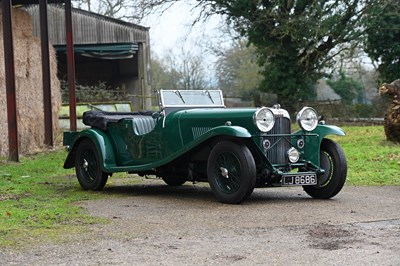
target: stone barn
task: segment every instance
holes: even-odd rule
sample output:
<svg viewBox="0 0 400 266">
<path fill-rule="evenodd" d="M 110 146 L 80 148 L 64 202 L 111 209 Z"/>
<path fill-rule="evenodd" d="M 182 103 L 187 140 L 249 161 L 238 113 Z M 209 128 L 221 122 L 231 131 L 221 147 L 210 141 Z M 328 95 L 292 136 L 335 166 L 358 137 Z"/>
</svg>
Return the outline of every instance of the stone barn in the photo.
<svg viewBox="0 0 400 266">
<path fill-rule="evenodd" d="M 72 9 L 73 36 L 76 80 L 79 84 L 95 86 L 100 80 L 113 88 L 122 88 L 130 95 L 138 95 L 151 96 L 150 79 L 150 45 L 149 28 L 115 19 L 79 9 Z M 48 13 L 48 23 L 49 41 L 55 47 L 58 63 L 58 76 L 60 80 L 67 78 L 67 64 L 65 22 L 65 11 L 63 6 L 53 4 L 49 4 L 47 9 Z M 40 33 L 39 5 L 32 5 L 25 8 L 31 16 L 33 24 L 33 34 L 38 37 Z M 135 106 L 141 106 L 142 109 L 150 108 L 150 104 L 144 101 L 139 104 L 135 102 Z"/>
<path fill-rule="evenodd" d="M 105 82 L 113 88 L 124 88 L 129 95 L 138 95 L 151 96 L 149 29 L 145 27 L 74 8 L 72 13 L 76 80 L 81 84 L 94 85 L 100 81 Z M 19 148 L 19 153 L 24 154 L 35 152 L 44 148 L 44 120 L 41 58 L 39 5 L 23 5 L 13 8 L 13 27 L 16 87 Z M 61 103 L 60 80 L 67 78 L 67 67 L 65 17 L 65 10 L 62 5 L 47 4 L 51 79 L 52 101 L 53 131 L 56 138 L 60 135 L 58 119 Z M 0 60 L 4 63 L 0 65 L 0 157 L 6 156 L 8 152 L 8 133 L 5 80 L 5 76 L 2 17 L 0 12 Z M 150 98 L 142 98 L 142 100 L 135 100 L 134 105 L 146 109 L 151 107 Z"/>
<path fill-rule="evenodd" d="M 32 153 L 38 151 L 43 148 L 44 138 L 44 121 L 43 98 L 41 56 L 41 50 L 40 39 L 32 34 L 33 30 L 30 16 L 26 11 L 21 8 L 13 8 L 12 12 L 13 16 L 13 29 L 15 76 L 16 92 L 19 151 L 22 154 Z M 8 155 L 8 131 L 5 78 L 2 14 L 0 9 L 0 112 L 0 158 Z M 58 116 L 61 104 L 60 82 L 57 77 L 57 66 L 55 50 L 50 46 L 50 63 L 52 98 L 52 114 L 53 118 Z M 59 133 L 58 120 L 53 119 L 53 130 L 54 134 Z"/>
</svg>

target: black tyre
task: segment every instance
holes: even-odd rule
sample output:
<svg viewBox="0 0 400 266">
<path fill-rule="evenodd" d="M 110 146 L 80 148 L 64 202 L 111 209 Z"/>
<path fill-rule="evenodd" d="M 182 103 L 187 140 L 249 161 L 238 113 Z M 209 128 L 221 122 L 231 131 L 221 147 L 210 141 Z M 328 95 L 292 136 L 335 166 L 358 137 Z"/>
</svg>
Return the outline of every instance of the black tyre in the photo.
<svg viewBox="0 0 400 266">
<path fill-rule="evenodd" d="M 77 148 L 75 159 L 75 167 L 77 178 L 81 186 L 85 190 L 92 190 L 97 191 L 103 189 L 106 183 L 108 178 L 108 174 L 103 172 L 100 166 L 100 162 L 98 153 L 96 148 L 92 141 L 86 139 L 81 142 Z"/>
<path fill-rule="evenodd" d="M 182 186 L 186 181 L 187 180 L 182 178 L 171 176 L 163 176 L 162 178 L 165 183 L 170 186 Z"/>
<path fill-rule="evenodd" d="M 215 196 L 220 202 L 232 204 L 237 204 L 242 202 L 250 196 L 254 189 L 256 181 L 256 166 L 251 152 L 245 145 L 236 143 L 229 141 L 223 141 L 216 144 L 210 153 L 207 165 L 207 175 L 210 186 Z"/>
<path fill-rule="evenodd" d="M 340 192 L 344 185 L 346 180 L 347 172 L 347 161 L 344 153 L 341 147 L 335 142 L 331 140 L 327 139 L 323 139 L 320 149 L 320 166 L 326 171 L 323 175 L 318 178 L 318 185 L 314 186 L 305 186 L 303 187 L 306 193 L 312 197 L 320 199 L 328 199 L 333 197 Z"/>
</svg>

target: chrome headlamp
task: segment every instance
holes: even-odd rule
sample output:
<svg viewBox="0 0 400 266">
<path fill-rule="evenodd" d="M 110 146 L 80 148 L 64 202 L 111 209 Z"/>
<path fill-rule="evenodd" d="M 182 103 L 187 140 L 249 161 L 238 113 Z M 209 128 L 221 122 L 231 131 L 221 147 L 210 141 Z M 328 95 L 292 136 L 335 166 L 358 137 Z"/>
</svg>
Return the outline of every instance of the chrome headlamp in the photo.
<svg viewBox="0 0 400 266">
<path fill-rule="evenodd" d="M 298 150 L 292 147 L 293 148 L 291 148 L 287 151 L 287 155 L 289 160 L 291 163 L 295 163 L 299 160 L 300 156 L 300 154 Z"/>
<path fill-rule="evenodd" d="M 264 107 L 257 110 L 254 115 L 254 122 L 260 131 L 264 132 L 268 132 L 269 131 L 273 128 L 275 121 L 275 117 L 272 111 L 269 109 L 265 107 Z"/>
<path fill-rule="evenodd" d="M 296 119 L 299 125 L 302 129 L 307 131 L 311 131 L 315 129 L 318 123 L 318 116 L 316 112 L 313 108 L 309 107 L 304 107 L 297 115 Z"/>
</svg>

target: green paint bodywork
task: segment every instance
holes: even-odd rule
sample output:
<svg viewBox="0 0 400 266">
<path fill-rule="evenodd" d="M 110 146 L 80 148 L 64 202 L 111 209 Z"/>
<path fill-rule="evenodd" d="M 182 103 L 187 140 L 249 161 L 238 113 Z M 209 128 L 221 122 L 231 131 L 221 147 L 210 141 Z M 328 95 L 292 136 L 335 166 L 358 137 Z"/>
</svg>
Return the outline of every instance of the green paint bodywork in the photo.
<svg viewBox="0 0 400 266">
<path fill-rule="evenodd" d="M 73 160 L 75 150 L 80 141 L 84 138 L 89 138 L 96 146 L 102 161 L 102 170 L 107 173 L 118 172 L 132 172 L 149 170 L 163 165 L 175 159 L 208 140 L 217 136 L 222 136 L 238 138 L 251 138 L 250 132 L 242 126 L 235 125 L 234 122 L 256 130 L 252 119 L 252 115 L 255 109 L 230 110 L 226 109 L 218 110 L 218 118 L 215 117 L 215 110 L 211 109 L 207 110 L 193 109 L 174 112 L 165 117 L 161 117 L 157 119 L 155 128 L 147 134 L 139 135 L 134 130 L 135 119 L 124 119 L 117 123 L 110 123 L 107 131 L 102 131 L 94 128 L 86 129 L 80 132 L 64 132 L 64 145 L 70 146 L 68 156 L 64 167 L 69 168 L 74 167 Z M 224 125 L 227 121 L 231 121 L 231 126 Z"/>
<path fill-rule="evenodd" d="M 120 172 L 142 172 L 151 171 L 159 167 L 166 165 L 174 160 L 206 145 L 210 146 L 215 138 L 229 139 L 236 141 L 245 141 L 255 149 L 261 158 L 264 167 L 274 174 L 281 173 L 278 169 L 282 165 L 274 165 L 269 162 L 262 144 L 262 140 L 270 135 L 260 132 L 254 122 L 253 116 L 257 108 L 217 109 L 210 108 L 202 109 L 198 108 L 171 112 L 167 115 L 149 119 L 155 119 L 155 128 L 147 134 L 138 134 L 135 118 L 122 120 L 116 123 L 109 123 L 106 132 L 95 128 L 86 129 L 80 132 L 64 132 L 64 145 L 69 146 L 69 153 L 63 167 L 68 168 L 74 167 L 74 158 L 76 149 L 82 139 L 88 138 L 95 144 L 102 163 L 102 170 L 107 173 Z M 345 132 L 336 126 L 318 125 L 316 129 L 311 132 L 298 131 L 290 134 L 276 136 L 287 142 L 300 151 L 301 155 L 299 162 L 292 166 L 296 167 L 306 165 L 318 172 L 319 168 L 319 148 L 323 138 L 331 134 L 343 136 Z M 304 148 L 297 148 L 298 139 L 303 139 L 305 143 Z"/>
<path fill-rule="evenodd" d="M 318 124 L 316 128 L 312 132 L 308 132 L 301 130 L 297 131 L 292 134 L 292 145 L 296 146 L 296 143 L 299 138 L 303 138 L 305 141 L 304 149 L 299 149 L 305 161 L 309 162 L 315 166 L 320 166 L 319 155 L 319 149 L 322 141 L 326 136 L 331 135 L 345 136 L 345 132 L 340 128 L 336 126 L 332 125 L 326 125 Z"/>
<path fill-rule="evenodd" d="M 106 133 L 98 129 L 93 128 L 89 129 L 86 129 L 80 132 L 64 132 L 64 145 L 68 146 L 69 152 L 63 168 L 70 168 L 74 167 L 74 159 L 76 148 L 83 139 L 87 138 L 91 140 L 95 145 L 99 154 L 103 171 L 108 172 L 112 172 L 107 170 L 111 167 L 115 167 L 116 165 L 114 150 L 110 140 Z"/>
</svg>

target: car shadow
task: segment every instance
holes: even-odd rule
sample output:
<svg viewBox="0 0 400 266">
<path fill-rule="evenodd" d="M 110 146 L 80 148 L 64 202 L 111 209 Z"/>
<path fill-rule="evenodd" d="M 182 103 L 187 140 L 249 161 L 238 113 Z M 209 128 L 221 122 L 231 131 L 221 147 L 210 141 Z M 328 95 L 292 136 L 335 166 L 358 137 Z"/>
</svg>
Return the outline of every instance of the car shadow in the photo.
<svg viewBox="0 0 400 266">
<path fill-rule="evenodd" d="M 161 179 L 149 182 L 147 181 L 143 183 L 138 182 L 126 184 L 110 183 L 103 189 L 102 193 L 120 197 L 149 197 L 162 200 L 186 201 L 211 202 L 221 204 L 214 196 L 208 184 L 206 183 L 192 183 L 188 182 L 181 186 L 172 186 L 166 185 Z M 253 205 L 269 203 L 279 204 L 283 204 L 293 203 L 300 204 L 304 202 L 308 204 L 331 201 L 336 199 L 324 200 L 313 199 L 305 193 L 301 187 L 291 188 L 256 188 L 248 199 L 241 204 L 244 205 L 252 204 Z"/>
<path fill-rule="evenodd" d="M 164 199 L 168 199 L 173 198 L 183 200 L 190 200 L 215 201 L 215 199 L 210 188 L 203 184 L 199 185 L 195 184 L 187 183 L 181 186 L 170 186 L 160 181 L 159 183 L 143 184 L 138 183 L 132 184 L 123 184 L 109 185 L 104 188 L 102 192 L 105 194 L 109 194 L 115 196 L 142 197 L 151 197 Z"/>
</svg>

